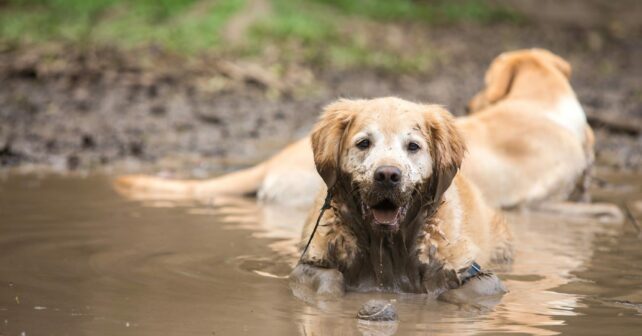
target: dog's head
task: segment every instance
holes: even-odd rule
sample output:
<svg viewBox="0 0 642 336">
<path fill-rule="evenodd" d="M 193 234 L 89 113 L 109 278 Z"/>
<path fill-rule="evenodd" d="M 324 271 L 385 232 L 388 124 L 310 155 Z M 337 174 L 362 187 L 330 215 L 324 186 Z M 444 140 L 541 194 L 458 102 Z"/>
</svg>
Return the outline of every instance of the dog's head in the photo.
<svg viewBox="0 0 642 336">
<path fill-rule="evenodd" d="M 467 106 L 467 112 L 472 113 L 478 111 L 503 99 L 515 90 L 515 78 L 526 68 L 538 70 L 538 76 L 529 79 L 527 85 L 532 88 L 539 84 L 534 81 L 539 81 L 543 85 L 548 85 L 551 81 L 556 82 L 567 83 L 571 73 L 571 68 L 570 64 L 560 57 L 544 49 L 527 49 L 504 53 L 495 58 L 485 76 L 485 88 L 471 99 Z"/>
<path fill-rule="evenodd" d="M 328 106 L 311 134 L 315 165 L 329 189 L 340 183 L 344 188 L 333 188 L 347 195 L 341 195 L 355 201 L 355 205 L 365 221 L 370 223 L 373 229 L 383 231 L 396 231 L 404 221 L 408 210 L 412 207 L 438 201 L 451 183 L 462 161 L 465 149 L 463 140 L 454 125 L 453 116 L 440 106 L 416 104 L 396 98 L 381 98 L 369 100 L 340 100 Z"/>
</svg>

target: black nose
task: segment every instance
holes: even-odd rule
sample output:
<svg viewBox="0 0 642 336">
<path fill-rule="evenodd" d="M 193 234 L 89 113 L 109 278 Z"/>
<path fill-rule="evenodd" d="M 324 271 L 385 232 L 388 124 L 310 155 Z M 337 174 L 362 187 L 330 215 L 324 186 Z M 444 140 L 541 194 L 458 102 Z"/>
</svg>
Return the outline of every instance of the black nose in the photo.
<svg viewBox="0 0 642 336">
<path fill-rule="evenodd" d="M 393 187 L 399 184 L 401 180 L 401 172 L 399 168 L 392 166 L 382 166 L 377 168 L 374 174 L 374 178 L 376 182 L 386 187 Z"/>
</svg>

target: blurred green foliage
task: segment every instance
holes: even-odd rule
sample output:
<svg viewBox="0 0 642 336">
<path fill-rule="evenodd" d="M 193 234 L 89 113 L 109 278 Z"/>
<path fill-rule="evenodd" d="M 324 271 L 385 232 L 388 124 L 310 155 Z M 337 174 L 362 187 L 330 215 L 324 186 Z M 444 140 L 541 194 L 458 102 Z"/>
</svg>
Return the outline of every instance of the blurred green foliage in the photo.
<svg viewBox="0 0 642 336">
<path fill-rule="evenodd" d="M 220 37 L 218 33 L 229 17 L 243 7 L 245 0 L 230 0 L 209 2 L 194 0 L 136 0 L 132 1 L 120 0 L 9 0 L 0 13 L 0 39 L 25 43 L 33 43 L 56 40 L 84 43 L 107 43 L 127 47 L 153 43 L 175 51 L 192 52 L 215 47 L 220 43 Z"/>
<path fill-rule="evenodd" d="M 96 43 L 126 48 L 154 44 L 171 51 L 189 54 L 202 51 L 250 55 L 259 53 L 268 45 L 279 45 L 287 50 L 288 46 L 296 45 L 296 57 L 310 62 L 330 62 L 336 65 L 361 65 L 410 70 L 424 67 L 429 58 L 421 50 L 415 55 L 402 55 L 397 52 L 378 47 L 341 29 L 344 24 L 356 20 L 381 24 L 393 22 L 410 22 L 416 24 L 438 24 L 464 21 L 487 22 L 520 20 L 518 16 L 507 9 L 492 7 L 480 0 L 442 0 L 438 1 L 418 0 L 264 0 L 269 10 L 252 19 L 251 26 L 243 32 L 242 41 L 229 41 L 223 36 L 226 24 L 236 15 L 242 13 L 251 0 L 5 0 L 0 2 L 0 42 L 9 43 L 32 44 L 53 41 L 77 43 L 81 46 Z"/>
<path fill-rule="evenodd" d="M 520 19 L 515 13 L 505 8 L 490 7 L 485 1 L 471 0 L 432 1 L 426 0 L 394 0 L 390 1 L 380 0 L 314 0 L 314 1 L 336 7 L 346 14 L 365 16 L 376 20 L 393 21 L 408 20 L 432 23 L 445 23 L 463 21 L 491 22 L 496 21 L 512 21 Z"/>
</svg>

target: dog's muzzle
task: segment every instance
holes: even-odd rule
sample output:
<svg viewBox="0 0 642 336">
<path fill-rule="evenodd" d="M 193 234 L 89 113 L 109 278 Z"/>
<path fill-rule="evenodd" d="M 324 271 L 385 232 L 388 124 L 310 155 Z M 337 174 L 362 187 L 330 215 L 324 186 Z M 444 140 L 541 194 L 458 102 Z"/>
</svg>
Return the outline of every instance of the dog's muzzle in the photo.
<svg viewBox="0 0 642 336">
<path fill-rule="evenodd" d="M 405 217 L 407 209 L 406 205 L 407 201 L 401 192 L 402 173 L 400 169 L 394 166 L 380 166 L 375 170 L 373 178 L 373 184 L 368 188 L 362 203 L 362 213 L 365 221 L 370 222 L 374 229 L 384 231 L 396 231 Z"/>
</svg>

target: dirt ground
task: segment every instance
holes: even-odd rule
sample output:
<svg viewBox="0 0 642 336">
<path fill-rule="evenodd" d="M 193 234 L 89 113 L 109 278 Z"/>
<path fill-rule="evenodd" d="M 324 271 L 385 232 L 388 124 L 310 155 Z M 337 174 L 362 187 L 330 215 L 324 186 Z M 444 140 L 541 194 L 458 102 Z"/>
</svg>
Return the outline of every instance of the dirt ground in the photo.
<svg viewBox="0 0 642 336">
<path fill-rule="evenodd" d="M 573 66 L 572 83 L 597 135 L 597 156 L 600 167 L 642 171 L 642 27 L 635 19 L 623 22 L 611 19 L 629 11 L 624 5 L 607 15 L 574 20 L 551 15 L 521 24 L 462 24 L 439 26 L 396 25 L 383 31 L 384 37 L 398 38 L 402 47 L 413 48 L 412 41 L 421 41 L 435 51 L 433 65 L 428 71 L 402 74 L 372 69 L 334 69 L 315 64 L 282 63 L 269 59 L 254 63 L 204 55 L 187 58 L 166 53 L 152 47 L 125 52 L 110 47 L 82 48 L 59 44 L 34 47 L 0 46 L 0 170 L 107 171 L 148 171 L 202 177 L 250 164 L 273 153 L 287 143 L 306 133 L 324 105 L 339 97 L 372 97 L 393 95 L 412 100 L 444 104 L 456 115 L 463 115 L 466 101 L 482 87 L 483 74 L 491 60 L 501 52 L 518 48 L 541 47 L 549 49 L 569 60 Z M 279 66 L 278 75 L 266 70 Z"/>
</svg>

